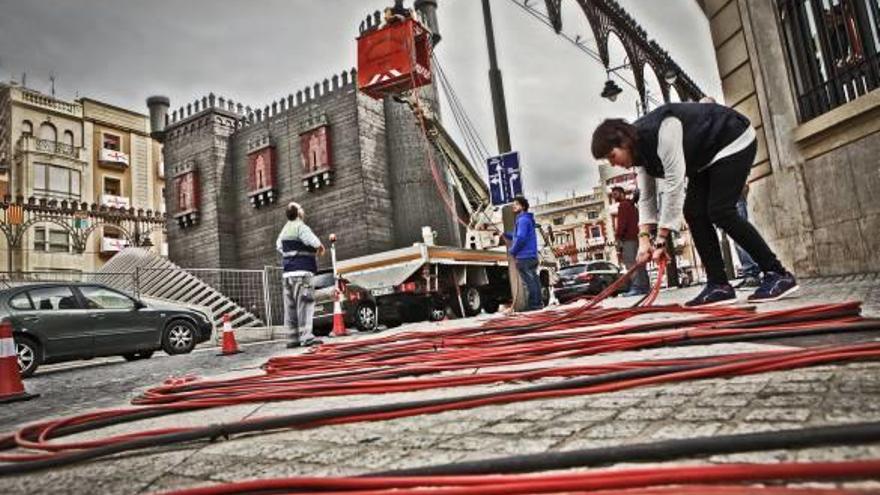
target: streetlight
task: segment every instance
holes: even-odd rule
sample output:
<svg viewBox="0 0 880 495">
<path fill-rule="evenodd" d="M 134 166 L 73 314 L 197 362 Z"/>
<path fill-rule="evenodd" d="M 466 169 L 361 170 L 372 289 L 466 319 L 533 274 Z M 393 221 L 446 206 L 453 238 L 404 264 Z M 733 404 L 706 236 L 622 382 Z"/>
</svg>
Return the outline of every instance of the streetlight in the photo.
<svg viewBox="0 0 880 495">
<path fill-rule="evenodd" d="M 617 97 L 624 91 L 620 87 L 616 82 L 609 78 L 606 82 L 601 95 L 602 97 L 607 99 L 612 102 L 616 101 Z"/>
<path fill-rule="evenodd" d="M 677 71 L 671 68 L 667 68 L 664 73 L 663 77 L 666 83 L 671 85 L 675 83 L 677 79 L 678 75 Z"/>
</svg>

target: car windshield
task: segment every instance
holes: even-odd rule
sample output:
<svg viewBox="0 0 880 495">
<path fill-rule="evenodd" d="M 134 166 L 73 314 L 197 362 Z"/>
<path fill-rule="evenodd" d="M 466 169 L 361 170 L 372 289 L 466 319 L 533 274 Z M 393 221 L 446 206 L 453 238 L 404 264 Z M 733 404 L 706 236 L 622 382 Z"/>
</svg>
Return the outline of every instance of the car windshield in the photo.
<svg viewBox="0 0 880 495">
<path fill-rule="evenodd" d="M 584 265 L 577 265 L 568 267 L 559 270 L 558 275 L 564 277 L 569 277 L 577 275 L 585 271 L 587 267 Z"/>
</svg>

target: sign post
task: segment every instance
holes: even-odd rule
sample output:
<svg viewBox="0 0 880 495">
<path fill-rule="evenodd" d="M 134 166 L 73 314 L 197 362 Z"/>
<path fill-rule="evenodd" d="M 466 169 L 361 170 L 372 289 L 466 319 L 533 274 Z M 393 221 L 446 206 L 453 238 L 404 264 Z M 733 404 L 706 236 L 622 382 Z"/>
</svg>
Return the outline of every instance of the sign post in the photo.
<svg viewBox="0 0 880 495">
<path fill-rule="evenodd" d="M 519 152 L 509 152 L 498 156 L 490 157 L 487 161 L 489 184 L 491 201 L 494 206 L 502 206 L 511 203 L 515 197 L 523 194 L 519 157 Z"/>
</svg>

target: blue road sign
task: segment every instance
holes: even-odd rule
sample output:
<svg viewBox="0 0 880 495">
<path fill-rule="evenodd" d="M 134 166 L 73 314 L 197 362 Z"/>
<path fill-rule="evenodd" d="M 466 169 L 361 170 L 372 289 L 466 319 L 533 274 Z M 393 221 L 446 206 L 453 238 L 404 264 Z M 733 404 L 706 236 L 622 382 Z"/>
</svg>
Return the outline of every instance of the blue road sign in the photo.
<svg viewBox="0 0 880 495">
<path fill-rule="evenodd" d="M 522 180 L 518 152 L 510 152 L 498 156 L 492 157 L 487 160 L 490 193 L 492 204 L 498 206 L 510 203 L 514 197 L 523 194 Z"/>
</svg>

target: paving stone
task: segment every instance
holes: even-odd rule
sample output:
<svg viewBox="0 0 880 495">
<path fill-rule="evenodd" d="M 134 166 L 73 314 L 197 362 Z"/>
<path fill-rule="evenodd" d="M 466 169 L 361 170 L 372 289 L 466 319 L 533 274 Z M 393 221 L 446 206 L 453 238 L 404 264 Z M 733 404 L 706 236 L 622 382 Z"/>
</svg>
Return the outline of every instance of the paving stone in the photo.
<svg viewBox="0 0 880 495">
<path fill-rule="evenodd" d="M 738 410 L 731 408 L 707 408 L 690 408 L 682 410 L 675 414 L 674 418 L 681 421 L 708 421 L 731 420 L 736 414 Z"/>
<path fill-rule="evenodd" d="M 784 394 L 795 394 L 824 393 L 829 390 L 829 386 L 824 383 L 798 382 L 786 383 L 773 383 L 768 385 L 763 391 L 765 395 Z"/>
<path fill-rule="evenodd" d="M 745 422 L 743 423 L 736 423 L 729 425 L 723 427 L 719 434 L 737 434 L 756 433 L 772 431 L 795 430 L 805 427 L 802 423 L 793 423 L 761 422 Z"/>
<path fill-rule="evenodd" d="M 635 406 L 644 400 L 638 397 L 599 397 L 590 403 L 590 408 L 605 409 L 618 409 Z"/>
<path fill-rule="evenodd" d="M 693 396 L 685 395 L 660 395 L 650 400 L 649 404 L 654 407 L 673 407 L 680 406 L 695 400 Z"/>
<path fill-rule="evenodd" d="M 139 493 L 144 494 L 162 492 L 173 490 L 178 490 L 187 488 L 204 487 L 220 484 L 216 481 L 206 480 L 171 474 L 166 474 L 153 481 L 148 485 L 142 488 Z"/>
<path fill-rule="evenodd" d="M 754 408 L 773 407 L 800 407 L 815 406 L 821 403 L 825 399 L 820 395 L 791 395 L 788 394 L 775 396 L 754 398 L 749 405 Z"/>
<path fill-rule="evenodd" d="M 496 443 L 500 443 L 501 439 L 498 437 L 486 435 L 478 436 L 462 436 L 443 441 L 436 446 L 442 449 L 457 450 L 480 451 L 490 448 Z"/>
<path fill-rule="evenodd" d="M 570 411 L 560 415 L 556 419 L 557 421 L 574 422 L 590 422 L 605 421 L 610 419 L 617 415 L 618 411 L 611 409 L 585 409 L 583 410 L 578 410 Z"/>
<path fill-rule="evenodd" d="M 617 416 L 617 420 L 630 421 L 641 421 L 660 420 L 671 416 L 674 409 L 672 408 L 644 407 L 633 407 L 624 411 Z"/>
<path fill-rule="evenodd" d="M 766 382 L 752 382 L 750 383 L 723 383 L 713 389 L 708 393 L 711 395 L 754 395 L 760 392 L 767 386 Z"/>
<path fill-rule="evenodd" d="M 520 421 L 530 421 L 534 422 L 539 421 L 548 421 L 560 415 L 559 409 L 547 408 L 538 408 L 516 414 L 507 418 L 508 419 Z"/>
<path fill-rule="evenodd" d="M 651 434 L 651 438 L 658 439 L 682 439 L 702 437 L 707 437 L 715 434 L 723 427 L 722 423 L 705 422 L 699 423 L 673 422 L 673 423 L 664 425 Z"/>
<path fill-rule="evenodd" d="M 592 426 L 592 423 L 557 423 L 549 427 L 539 426 L 525 433 L 528 436 L 553 437 L 560 437 L 565 438 Z"/>
<path fill-rule="evenodd" d="M 481 433 L 505 435 L 518 435 L 529 429 L 533 426 L 533 423 L 524 421 L 514 422 L 505 421 L 482 428 Z"/>
<path fill-rule="evenodd" d="M 700 398 L 697 402 L 696 405 L 700 407 L 721 407 L 738 409 L 747 406 L 751 400 L 750 396 L 740 395 L 714 395 Z"/>
<path fill-rule="evenodd" d="M 805 421 L 809 418 L 811 411 L 807 409 L 781 408 L 761 408 L 750 411 L 745 418 L 746 421 L 763 422 L 771 421 L 782 422 L 801 422 Z"/>
<path fill-rule="evenodd" d="M 521 455 L 547 452 L 551 447 L 560 442 L 558 438 L 523 438 L 506 438 L 501 440 L 486 447 L 485 452 L 490 453 L 496 453 L 510 455 Z"/>
<path fill-rule="evenodd" d="M 642 422 L 622 422 L 616 421 L 611 423 L 606 423 L 591 427 L 582 434 L 588 438 L 597 439 L 610 439 L 629 438 L 638 435 L 647 428 L 648 423 Z"/>
</svg>

